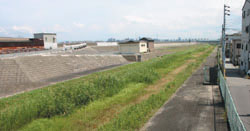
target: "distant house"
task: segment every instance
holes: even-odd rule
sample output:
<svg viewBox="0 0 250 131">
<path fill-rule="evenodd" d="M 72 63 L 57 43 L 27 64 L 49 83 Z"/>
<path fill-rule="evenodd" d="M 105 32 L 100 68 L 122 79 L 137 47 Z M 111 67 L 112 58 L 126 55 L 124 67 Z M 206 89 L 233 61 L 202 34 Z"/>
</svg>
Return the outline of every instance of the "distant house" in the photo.
<svg viewBox="0 0 250 131">
<path fill-rule="evenodd" d="M 134 41 L 131 40 L 127 41 L 119 42 L 119 49 L 121 54 L 131 54 L 142 53 L 146 53 L 148 50 L 147 46 L 147 42 L 145 41 Z"/>
<path fill-rule="evenodd" d="M 41 39 L 44 41 L 44 48 L 47 49 L 54 49 L 58 48 L 57 42 L 56 35 L 55 33 L 36 33 L 35 35 L 34 33 L 34 38 Z"/>
<path fill-rule="evenodd" d="M 154 51 L 154 40 L 153 39 L 144 37 L 145 38 L 141 38 L 140 41 L 141 42 L 146 42 L 147 44 L 148 52 L 150 52 Z"/>
<path fill-rule="evenodd" d="M 232 56 L 231 54 L 231 60 L 234 65 L 239 65 L 240 61 L 241 51 L 241 39 L 235 39 L 233 40 L 232 41 L 231 52 Z"/>
<path fill-rule="evenodd" d="M 246 0 L 244 5 L 242 9 L 242 34 L 241 38 L 242 42 L 241 40 L 242 45 L 241 50 L 241 57 L 240 68 L 243 72 L 247 73 L 250 68 L 249 55 L 250 48 L 249 50 L 250 46 L 250 37 L 249 39 L 250 35 L 249 33 L 250 29 L 250 2 L 247 0 Z"/>
</svg>

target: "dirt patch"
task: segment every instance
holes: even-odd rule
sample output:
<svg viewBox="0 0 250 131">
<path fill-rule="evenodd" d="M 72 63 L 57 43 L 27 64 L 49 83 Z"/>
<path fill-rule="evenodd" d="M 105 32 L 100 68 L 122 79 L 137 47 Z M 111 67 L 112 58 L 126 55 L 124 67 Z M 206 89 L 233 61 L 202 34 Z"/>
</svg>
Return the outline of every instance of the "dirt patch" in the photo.
<svg viewBox="0 0 250 131">
<path fill-rule="evenodd" d="M 188 60 L 185 65 L 183 65 L 177 68 L 176 69 L 165 76 L 155 84 L 150 86 L 145 89 L 148 93 L 136 99 L 136 102 L 135 100 L 134 104 L 142 102 L 144 100 L 148 99 L 151 95 L 159 93 L 164 87 L 167 83 L 173 80 L 176 75 L 185 70 L 190 63 L 195 62 L 195 60 Z"/>
</svg>

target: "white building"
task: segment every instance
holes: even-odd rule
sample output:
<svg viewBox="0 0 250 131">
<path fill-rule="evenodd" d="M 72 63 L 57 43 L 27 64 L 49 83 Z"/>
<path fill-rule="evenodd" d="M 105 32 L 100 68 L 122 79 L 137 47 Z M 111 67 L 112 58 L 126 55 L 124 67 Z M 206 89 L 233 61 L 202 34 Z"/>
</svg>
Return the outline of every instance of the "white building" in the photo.
<svg viewBox="0 0 250 131">
<path fill-rule="evenodd" d="M 57 44 L 56 34 L 54 33 L 36 33 L 35 35 L 34 33 L 34 38 L 36 38 L 44 40 L 44 48 L 47 49 L 57 49 L 58 45 Z"/>
<path fill-rule="evenodd" d="M 249 57 L 250 46 L 248 45 L 250 45 L 249 40 L 250 40 L 249 38 L 250 16 L 250 2 L 249 2 L 246 0 L 242 10 L 242 38 L 241 36 L 242 41 L 241 54 L 240 65 L 240 69 L 246 73 L 250 68 Z"/>
<path fill-rule="evenodd" d="M 119 49 L 121 54 L 131 54 L 142 53 L 146 53 L 148 51 L 147 44 L 145 41 L 126 41 L 124 42 L 120 42 L 119 45 Z"/>
</svg>

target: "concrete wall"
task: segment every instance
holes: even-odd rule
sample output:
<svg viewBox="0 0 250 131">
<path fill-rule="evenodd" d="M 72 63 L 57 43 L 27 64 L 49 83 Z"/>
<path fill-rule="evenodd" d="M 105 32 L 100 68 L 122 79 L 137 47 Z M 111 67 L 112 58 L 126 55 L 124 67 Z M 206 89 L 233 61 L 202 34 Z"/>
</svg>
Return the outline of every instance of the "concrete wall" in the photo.
<svg viewBox="0 0 250 131">
<path fill-rule="evenodd" d="M 9 58 L 0 58 L 0 97 L 10 95 L 19 92 L 37 88 L 53 83 L 60 81 L 66 80 L 81 76 L 85 72 L 90 72 L 105 67 L 119 65 L 128 63 L 128 61 L 123 57 L 119 55 L 106 56 L 82 55 L 46 55 L 44 56 L 41 55 L 37 56 L 28 56 Z"/>
</svg>

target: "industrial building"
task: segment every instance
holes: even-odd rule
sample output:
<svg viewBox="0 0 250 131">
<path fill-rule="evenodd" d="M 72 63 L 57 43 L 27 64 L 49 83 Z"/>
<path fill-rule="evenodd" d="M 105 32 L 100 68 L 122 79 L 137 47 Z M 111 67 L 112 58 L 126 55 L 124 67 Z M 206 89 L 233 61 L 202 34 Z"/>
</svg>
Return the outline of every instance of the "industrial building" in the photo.
<svg viewBox="0 0 250 131">
<path fill-rule="evenodd" d="M 146 53 L 148 50 L 147 46 L 147 42 L 143 41 L 134 41 L 130 40 L 128 41 L 120 42 L 119 45 L 119 49 L 121 54 L 131 54 L 142 53 Z"/>
<path fill-rule="evenodd" d="M 57 49 L 58 47 L 57 43 L 56 34 L 54 33 L 36 33 L 35 35 L 34 33 L 34 38 L 41 39 L 44 41 L 44 48 L 47 49 Z"/>
<path fill-rule="evenodd" d="M 5 54 L 19 52 L 23 52 L 35 50 L 40 50 L 44 48 L 44 44 L 43 40 L 39 39 L 27 38 L 13 38 L 4 37 L 0 38 L 0 54 Z"/>
</svg>

